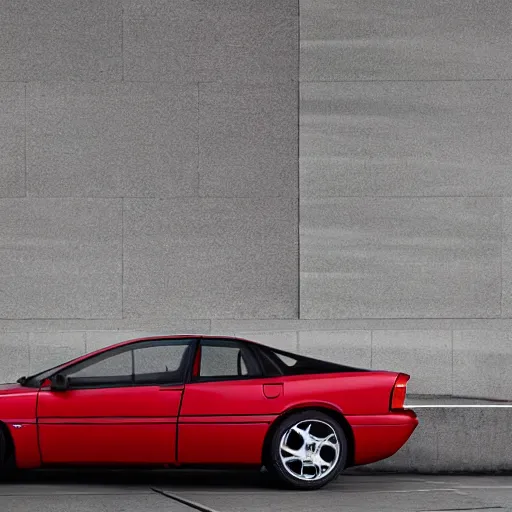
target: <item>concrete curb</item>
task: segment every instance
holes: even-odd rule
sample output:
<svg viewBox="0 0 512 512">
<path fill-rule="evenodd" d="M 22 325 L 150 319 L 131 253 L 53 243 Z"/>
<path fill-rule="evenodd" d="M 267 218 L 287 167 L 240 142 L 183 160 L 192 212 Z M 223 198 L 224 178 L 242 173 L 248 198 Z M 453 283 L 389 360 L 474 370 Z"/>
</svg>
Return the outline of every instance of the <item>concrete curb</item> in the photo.
<svg viewBox="0 0 512 512">
<path fill-rule="evenodd" d="M 420 423 L 406 445 L 391 457 L 377 463 L 353 469 L 358 472 L 397 472 L 435 474 L 440 473 L 499 473 L 512 472 L 512 405 L 454 404 L 425 404 L 408 406 L 417 413 Z"/>
</svg>

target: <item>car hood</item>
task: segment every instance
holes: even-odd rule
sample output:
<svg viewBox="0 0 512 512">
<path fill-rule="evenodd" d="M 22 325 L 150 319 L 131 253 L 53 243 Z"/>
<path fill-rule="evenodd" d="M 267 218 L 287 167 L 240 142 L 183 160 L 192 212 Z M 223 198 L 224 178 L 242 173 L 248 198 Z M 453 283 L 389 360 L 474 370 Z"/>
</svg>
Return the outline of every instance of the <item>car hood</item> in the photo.
<svg viewBox="0 0 512 512">
<path fill-rule="evenodd" d="M 0 420 L 6 423 L 21 422 L 34 422 L 36 415 L 36 405 L 38 392 L 37 388 L 24 387 L 19 384 L 0 384 Z"/>
</svg>

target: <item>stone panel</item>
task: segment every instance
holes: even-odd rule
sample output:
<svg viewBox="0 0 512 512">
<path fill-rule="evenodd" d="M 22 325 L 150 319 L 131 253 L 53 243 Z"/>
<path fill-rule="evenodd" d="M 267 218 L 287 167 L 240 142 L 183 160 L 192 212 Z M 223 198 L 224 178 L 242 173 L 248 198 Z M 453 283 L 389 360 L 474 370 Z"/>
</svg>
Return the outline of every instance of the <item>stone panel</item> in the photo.
<svg viewBox="0 0 512 512">
<path fill-rule="evenodd" d="M 299 331 L 299 352 L 304 355 L 324 360 L 346 365 L 369 369 L 371 366 L 371 331 L 364 331 L 356 330 L 352 331 Z"/>
<path fill-rule="evenodd" d="M 124 222 L 125 227 L 124 248 L 124 299 L 126 317 L 165 316 L 180 318 L 292 318 L 297 317 L 297 200 L 269 199 L 199 199 L 164 201 L 149 201 L 133 199 L 125 201 Z"/>
<path fill-rule="evenodd" d="M 301 319 L 355 318 L 478 318 L 499 317 L 501 288 L 500 271 L 501 260 L 500 203 L 491 198 L 329 198 L 301 200 L 301 221 L 300 236 L 301 258 Z"/>
<path fill-rule="evenodd" d="M 0 332 L 44 332 L 67 331 L 99 331 L 118 332 L 151 331 L 164 331 L 169 334 L 208 334 L 210 330 L 210 319 L 195 320 L 163 317 L 147 317 L 143 318 L 134 318 L 86 319 L 40 319 L 18 320 L 0 320 Z"/>
<path fill-rule="evenodd" d="M 14 0 L 0 0 L 1 15 L 0 20 L 0 81 L 43 81 L 47 80 L 80 81 L 105 81 L 120 80 L 122 76 L 122 7 L 119 0 L 90 0 L 86 2 L 79 0 L 25 0 L 21 2 Z"/>
<path fill-rule="evenodd" d="M 300 176 L 300 197 L 359 196 L 492 196 L 512 195 L 512 148 L 510 141 L 512 134 L 512 86 L 511 82 L 475 81 L 425 82 L 395 81 L 394 82 L 308 83 L 301 85 Z"/>
<path fill-rule="evenodd" d="M 13 383 L 22 376 L 28 375 L 29 371 L 29 355 L 28 334 L 23 332 L 8 332 L 0 334 L 0 383 Z"/>
<path fill-rule="evenodd" d="M 407 394 L 452 395 L 452 331 L 373 331 L 372 336 L 372 368 L 378 370 L 385 370 L 403 372 L 409 374 L 411 378 L 407 386 Z"/>
<path fill-rule="evenodd" d="M 386 319 L 364 318 L 347 319 L 285 320 L 274 319 L 258 320 L 229 320 L 215 319 L 210 322 L 212 331 L 228 332 L 283 331 L 341 331 L 388 330 L 397 331 L 410 330 L 417 331 L 424 330 L 428 331 L 437 330 L 497 330 L 512 331 L 512 320 L 496 318 L 492 319 L 458 318 L 446 318 L 442 319 L 430 318 L 407 318 L 403 319 L 397 318 Z M 0 330 L 27 330 L 26 322 L 12 321 L 0 321 Z M 133 322 L 133 320 L 126 320 L 126 322 Z"/>
<path fill-rule="evenodd" d="M 455 331 L 454 336 L 453 383 L 454 395 L 481 398 L 512 400 L 512 373 L 510 369 L 512 365 L 512 332 L 500 331 Z"/>
<path fill-rule="evenodd" d="M 30 362 L 30 373 L 31 375 L 67 362 L 75 358 L 85 354 L 85 333 L 81 332 L 55 332 L 51 333 L 29 333 Z"/>
<path fill-rule="evenodd" d="M 32 199 L 4 199 L 0 201 L 0 245 L 3 249 L 0 265 L 0 319 L 111 318 L 121 316 L 121 200 L 81 199 Z"/>
<path fill-rule="evenodd" d="M 298 19 L 295 6 L 290 8 L 291 2 L 272 2 L 277 5 L 267 9 L 271 2 L 244 2 L 234 8 L 235 2 L 183 2 L 146 2 L 139 6 L 131 2 L 124 19 L 124 42 L 125 76 L 127 80 L 163 80 L 177 83 L 206 81 L 257 82 L 261 83 L 276 82 L 284 83 L 298 79 Z"/>
<path fill-rule="evenodd" d="M 0 197 L 20 197 L 25 195 L 25 84 L 1 83 L 0 88 Z"/>
<path fill-rule="evenodd" d="M 297 332 L 293 331 L 287 332 L 240 332 L 234 333 L 234 336 L 253 341 L 278 349 L 295 353 L 298 353 L 298 345 Z"/>
<path fill-rule="evenodd" d="M 197 188 L 197 86 L 173 87 L 167 84 L 29 84 L 28 90 L 27 162 L 28 188 L 30 195 L 52 197 L 62 196 L 143 197 L 167 197 L 196 195 Z"/>
<path fill-rule="evenodd" d="M 512 198 L 502 198 L 503 210 L 503 223 L 502 260 L 502 317 L 509 319 L 512 318 Z"/>
<path fill-rule="evenodd" d="M 164 12 L 170 13 L 179 10 L 187 9 L 193 12 L 201 13 L 216 12 L 224 14 L 228 13 L 251 14 L 273 14 L 279 16 L 298 16 L 298 4 L 297 0 L 188 0 L 174 0 L 170 10 L 168 0 L 122 0 L 125 16 L 135 18 L 144 18 L 150 16 L 157 16 Z"/>
<path fill-rule="evenodd" d="M 89 331 L 85 332 L 86 346 L 87 353 L 100 349 L 122 342 L 134 339 L 160 335 L 164 336 L 174 334 L 167 331 L 161 330 L 157 330 L 153 331 Z"/>
<path fill-rule="evenodd" d="M 297 86 L 293 84 L 262 86 L 202 84 L 200 88 L 200 128 L 199 144 L 200 172 L 200 195 L 217 197 L 297 197 L 298 166 Z"/>
<path fill-rule="evenodd" d="M 300 0 L 301 28 L 301 81 L 365 80 L 441 80 L 512 79 L 512 64 L 509 57 L 512 51 L 512 36 L 510 29 L 512 18 L 512 7 L 508 0 L 488 0 L 484 2 L 477 0 L 429 0 L 366 0 Z"/>
</svg>

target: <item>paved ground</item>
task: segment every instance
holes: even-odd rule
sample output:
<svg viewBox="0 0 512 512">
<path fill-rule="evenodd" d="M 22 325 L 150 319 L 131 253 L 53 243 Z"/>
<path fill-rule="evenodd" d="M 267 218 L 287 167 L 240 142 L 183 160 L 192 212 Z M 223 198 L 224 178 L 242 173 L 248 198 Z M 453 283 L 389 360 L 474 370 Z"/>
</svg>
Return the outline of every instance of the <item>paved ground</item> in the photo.
<svg viewBox="0 0 512 512">
<path fill-rule="evenodd" d="M 263 476 L 241 473 L 219 472 L 137 472 L 33 472 L 14 482 L 0 484 L 0 512 L 191 512 L 195 510 L 227 512 L 309 512 L 315 510 L 330 511 L 357 512 L 410 512 L 470 510 L 512 511 L 512 476 L 427 476 L 405 475 L 345 475 L 324 489 L 313 492 L 298 492 L 282 491 L 269 488 Z M 183 504 L 179 500 L 190 501 L 191 505 Z"/>
</svg>

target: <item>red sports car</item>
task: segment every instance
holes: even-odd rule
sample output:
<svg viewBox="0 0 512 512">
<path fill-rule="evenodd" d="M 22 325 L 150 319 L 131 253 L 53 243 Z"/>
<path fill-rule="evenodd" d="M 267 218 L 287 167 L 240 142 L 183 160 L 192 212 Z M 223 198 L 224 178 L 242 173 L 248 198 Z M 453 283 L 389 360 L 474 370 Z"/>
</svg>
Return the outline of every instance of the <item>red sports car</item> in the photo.
<svg viewBox="0 0 512 512">
<path fill-rule="evenodd" d="M 181 335 L 130 340 L 94 352 L 33 376 L 20 378 L 16 384 L 0 385 L 0 463 L 3 470 L 70 465 L 219 466 L 264 466 L 270 474 L 284 484 L 299 489 L 318 489 L 336 477 L 344 468 L 374 462 L 390 456 L 403 446 L 419 423 L 415 413 L 404 408 L 408 374 L 361 369 L 305 357 L 239 338 L 193 335 Z"/>
</svg>

